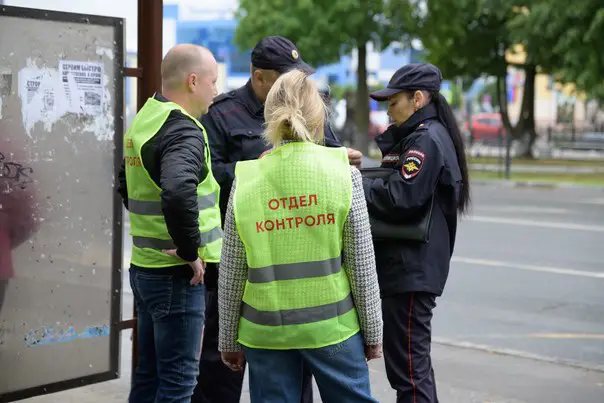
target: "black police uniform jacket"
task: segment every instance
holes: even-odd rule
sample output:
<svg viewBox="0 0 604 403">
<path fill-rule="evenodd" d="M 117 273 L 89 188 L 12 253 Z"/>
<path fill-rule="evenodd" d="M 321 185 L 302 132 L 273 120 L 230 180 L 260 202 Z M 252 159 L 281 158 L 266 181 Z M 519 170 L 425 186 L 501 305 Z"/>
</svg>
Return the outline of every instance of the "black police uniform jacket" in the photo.
<svg viewBox="0 0 604 403">
<path fill-rule="evenodd" d="M 427 242 L 400 240 L 374 240 L 378 276 L 382 297 L 409 292 L 425 292 L 441 295 L 448 276 L 450 260 L 454 247 L 457 224 L 457 211 L 459 192 L 462 185 L 460 170 L 453 143 L 447 130 L 437 117 L 436 105 L 430 104 L 415 113 L 401 126 L 391 126 L 375 140 L 382 153 L 382 167 L 392 168 L 392 174 L 385 178 L 364 178 L 363 182 L 369 214 L 377 218 L 388 219 L 394 222 L 405 222 L 422 213 L 432 201 L 433 207 Z"/>
<path fill-rule="evenodd" d="M 257 159 L 262 153 L 271 148 L 262 137 L 265 122 L 264 115 L 264 107 L 254 94 L 250 80 L 244 86 L 216 97 L 207 114 L 201 118 L 201 122 L 206 130 L 210 144 L 212 169 L 215 178 L 221 187 L 220 202 L 220 207 L 224 223 L 224 217 L 234 177 L 235 164 L 239 161 Z M 325 129 L 325 145 L 329 147 L 340 147 L 341 144 L 326 122 Z"/>
</svg>

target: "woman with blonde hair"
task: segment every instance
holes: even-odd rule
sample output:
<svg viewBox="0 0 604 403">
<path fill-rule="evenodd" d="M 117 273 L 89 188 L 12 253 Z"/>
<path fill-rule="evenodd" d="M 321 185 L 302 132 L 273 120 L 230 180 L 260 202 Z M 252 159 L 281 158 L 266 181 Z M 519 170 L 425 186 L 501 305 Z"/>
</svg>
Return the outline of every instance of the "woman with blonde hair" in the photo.
<svg viewBox="0 0 604 403">
<path fill-rule="evenodd" d="M 367 361 L 381 356 L 382 322 L 378 284 L 368 214 L 359 171 L 349 165 L 346 149 L 322 147 L 324 121 L 326 114 L 325 105 L 314 83 L 302 71 L 294 70 L 280 76 L 270 90 L 265 105 L 266 139 L 274 149 L 260 160 L 238 162 L 225 220 L 222 259 L 219 274 L 219 350 L 226 365 L 235 371 L 243 368 L 244 355 L 250 369 L 251 402 L 300 402 L 303 363 L 310 367 L 324 402 L 375 402 L 370 390 Z"/>
</svg>

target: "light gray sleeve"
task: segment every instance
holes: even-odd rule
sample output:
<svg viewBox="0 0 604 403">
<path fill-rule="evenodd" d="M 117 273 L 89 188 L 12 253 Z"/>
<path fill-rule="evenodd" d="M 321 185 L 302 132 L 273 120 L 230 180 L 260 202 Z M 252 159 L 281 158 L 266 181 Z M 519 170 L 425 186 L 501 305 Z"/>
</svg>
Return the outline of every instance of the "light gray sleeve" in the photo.
<svg viewBox="0 0 604 403">
<path fill-rule="evenodd" d="M 351 208 L 344 226 L 343 249 L 343 261 L 350 284 L 361 327 L 361 331 L 366 345 L 376 345 L 382 343 L 383 335 L 383 327 L 380 295 L 375 260 L 375 255 L 371 233 L 367 207 L 363 189 L 361 172 L 356 168 L 351 166 L 351 174 L 353 186 Z"/>
<path fill-rule="evenodd" d="M 218 291 L 219 321 L 219 342 L 218 349 L 222 352 L 235 352 L 241 350 L 241 346 L 237 341 L 240 313 L 248 268 L 246 258 L 246 251 L 237 231 L 233 207 L 233 196 L 237 185 L 234 180 L 228 203 L 224 226 L 224 235 L 221 259 L 219 266 Z"/>
</svg>

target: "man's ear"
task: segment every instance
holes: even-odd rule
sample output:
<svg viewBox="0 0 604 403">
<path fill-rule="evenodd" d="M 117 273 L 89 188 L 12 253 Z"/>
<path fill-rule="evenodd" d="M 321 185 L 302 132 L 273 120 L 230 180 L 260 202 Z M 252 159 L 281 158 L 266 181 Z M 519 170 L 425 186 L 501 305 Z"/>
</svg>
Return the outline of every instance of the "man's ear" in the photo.
<svg viewBox="0 0 604 403">
<path fill-rule="evenodd" d="M 259 69 L 253 69 L 252 72 L 253 78 L 258 82 L 264 82 L 263 70 Z"/>
<path fill-rule="evenodd" d="M 194 91 L 195 87 L 199 84 L 199 78 L 196 73 L 190 73 L 187 79 L 187 84 L 190 91 Z"/>
</svg>

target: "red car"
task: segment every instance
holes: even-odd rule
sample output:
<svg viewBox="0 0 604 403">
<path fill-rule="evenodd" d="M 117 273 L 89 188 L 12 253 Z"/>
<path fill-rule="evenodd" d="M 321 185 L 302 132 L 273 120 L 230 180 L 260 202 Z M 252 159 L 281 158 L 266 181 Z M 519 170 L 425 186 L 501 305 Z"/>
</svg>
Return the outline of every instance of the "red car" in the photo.
<svg viewBox="0 0 604 403">
<path fill-rule="evenodd" d="M 468 128 L 468 121 L 464 122 L 463 127 L 463 131 L 471 137 L 472 141 L 498 141 L 500 135 L 504 135 L 505 131 L 502 123 L 500 113 L 479 113 L 471 116 L 471 129 Z"/>
</svg>

